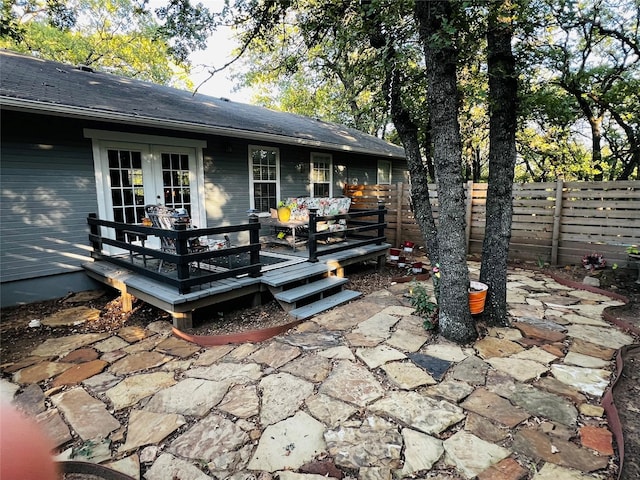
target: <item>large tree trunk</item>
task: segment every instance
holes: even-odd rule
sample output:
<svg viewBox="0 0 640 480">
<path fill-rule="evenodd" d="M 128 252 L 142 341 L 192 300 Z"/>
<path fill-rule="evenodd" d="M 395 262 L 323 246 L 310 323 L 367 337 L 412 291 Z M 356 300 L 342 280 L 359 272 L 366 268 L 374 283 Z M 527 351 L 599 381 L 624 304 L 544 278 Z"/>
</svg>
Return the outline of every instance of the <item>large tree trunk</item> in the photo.
<svg viewBox="0 0 640 480">
<path fill-rule="evenodd" d="M 388 49 L 385 65 L 386 75 L 385 87 L 389 94 L 392 120 L 397 130 L 405 149 L 409 173 L 411 181 L 411 195 L 416 222 L 421 231 L 429 259 L 432 265 L 439 264 L 437 230 L 429 197 L 428 172 L 421 155 L 418 134 L 418 128 L 411 118 L 409 111 L 403 105 L 401 95 L 401 79 L 395 64 L 395 50 L 391 44 Z"/>
<path fill-rule="evenodd" d="M 453 15 L 454 1 L 432 1 L 428 2 L 416 2 L 415 12 L 420 28 L 420 36 L 425 52 L 426 67 L 428 74 L 428 99 L 433 147 L 433 152 L 440 209 L 438 235 L 440 265 L 439 326 L 441 334 L 446 338 L 459 343 L 468 343 L 478 337 L 468 306 L 468 295 L 469 277 L 466 258 L 465 215 L 465 199 L 462 174 L 462 153 L 458 119 L 457 62 L 457 52 L 454 40 L 447 32 L 445 22 L 450 25 Z"/>
<path fill-rule="evenodd" d="M 588 119 L 590 125 L 592 137 L 592 164 L 595 171 L 593 178 L 596 181 L 604 181 L 604 165 L 602 161 L 602 150 L 601 146 L 602 136 L 602 117 L 591 117 Z"/>
<path fill-rule="evenodd" d="M 516 152 L 517 81 L 515 69 L 515 60 L 511 49 L 512 29 L 507 9 L 510 2 L 506 1 L 502 4 L 495 5 L 490 9 L 487 36 L 489 88 L 490 123 L 489 175 L 486 208 L 486 223 L 480 280 L 489 285 L 484 317 L 489 325 L 508 326 L 506 292 L 508 255 L 513 211 L 512 194 Z"/>
<path fill-rule="evenodd" d="M 415 218 L 423 237 L 428 256 L 432 265 L 439 263 L 438 250 L 437 231 L 429 198 L 428 175 L 427 167 L 422 160 L 418 131 L 418 127 L 412 119 L 410 113 L 404 106 L 401 93 L 403 79 L 397 64 L 397 52 L 392 38 L 385 41 L 385 36 L 379 19 L 370 14 L 366 18 L 371 25 L 370 44 L 376 48 L 385 47 L 384 62 L 384 68 L 385 76 L 383 84 L 383 91 L 389 103 L 392 120 L 404 147 L 411 181 L 411 195 Z"/>
<path fill-rule="evenodd" d="M 636 171 L 637 179 L 640 179 L 640 131 L 635 129 L 617 112 L 611 110 L 611 114 L 614 119 L 623 130 L 627 137 L 630 153 L 629 160 L 623 164 L 623 170 L 616 180 L 628 180 L 634 171 Z"/>
</svg>

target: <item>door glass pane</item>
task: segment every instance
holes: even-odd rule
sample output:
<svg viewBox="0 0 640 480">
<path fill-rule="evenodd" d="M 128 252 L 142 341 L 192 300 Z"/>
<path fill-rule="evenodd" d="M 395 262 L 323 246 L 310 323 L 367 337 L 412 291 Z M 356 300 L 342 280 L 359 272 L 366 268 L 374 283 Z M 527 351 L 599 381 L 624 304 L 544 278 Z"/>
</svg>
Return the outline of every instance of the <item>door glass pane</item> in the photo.
<svg viewBox="0 0 640 480">
<path fill-rule="evenodd" d="M 107 154 L 109 166 L 110 191 L 112 203 L 113 217 L 115 222 L 141 223 L 144 216 L 144 208 L 138 207 L 144 204 L 144 184 L 141 159 L 141 152 L 128 150 L 108 149 Z M 124 241 L 121 231 L 116 239 Z"/>
<path fill-rule="evenodd" d="M 108 153 L 108 162 L 109 168 L 118 168 L 119 166 L 118 153 L 116 150 L 109 150 Z"/>
<path fill-rule="evenodd" d="M 185 208 L 191 216 L 190 182 L 189 161 L 189 155 L 180 153 L 162 153 L 162 173 L 164 197 L 164 204 L 169 207 L 176 208 Z"/>
<path fill-rule="evenodd" d="M 114 167 L 110 168 L 110 181 L 111 187 L 117 187 L 121 186 L 121 181 L 120 177 L 121 175 L 120 171 L 116 169 L 118 167 Z"/>
<path fill-rule="evenodd" d="M 117 206 L 121 206 L 123 203 L 122 193 L 121 191 L 112 189 L 111 195 L 112 199 L 112 204 L 114 207 Z"/>
<path fill-rule="evenodd" d="M 136 223 L 136 209 L 132 207 L 128 207 L 126 208 L 125 209 L 125 222 L 128 223 Z"/>
<path fill-rule="evenodd" d="M 120 155 L 121 167 L 126 168 L 131 168 L 130 153 L 129 151 L 120 151 Z"/>
<path fill-rule="evenodd" d="M 121 175 L 122 179 L 121 184 L 124 187 L 130 187 L 132 186 L 131 177 L 131 173 L 132 173 L 130 169 L 126 169 L 128 170 L 123 170 L 121 171 Z"/>
</svg>

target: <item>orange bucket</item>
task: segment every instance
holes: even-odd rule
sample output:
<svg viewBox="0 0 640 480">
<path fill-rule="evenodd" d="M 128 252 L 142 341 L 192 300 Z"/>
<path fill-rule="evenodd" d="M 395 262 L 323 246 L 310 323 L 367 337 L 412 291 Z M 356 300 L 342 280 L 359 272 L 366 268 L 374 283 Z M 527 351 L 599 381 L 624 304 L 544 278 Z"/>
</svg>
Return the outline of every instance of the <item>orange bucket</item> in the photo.
<svg viewBox="0 0 640 480">
<path fill-rule="evenodd" d="M 475 315 L 483 312 L 484 310 L 488 288 L 488 285 L 480 282 L 471 281 L 469 291 L 469 306 L 471 314 Z"/>
</svg>

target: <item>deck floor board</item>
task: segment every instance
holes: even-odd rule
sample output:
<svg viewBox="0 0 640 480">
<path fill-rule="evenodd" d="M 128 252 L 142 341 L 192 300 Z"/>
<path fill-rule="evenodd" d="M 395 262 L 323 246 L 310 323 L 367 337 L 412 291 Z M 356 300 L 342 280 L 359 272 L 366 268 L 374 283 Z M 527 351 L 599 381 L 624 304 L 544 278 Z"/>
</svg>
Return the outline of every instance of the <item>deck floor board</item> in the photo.
<svg viewBox="0 0 640 480">
<path fill-rule="evenodd" d="M 384 255 L 389 247 L 389 244 L 360 246 L 326 255 L 319 255 L 317 262 L 301 261 L 299 251 L 280 266 L 273 264 L 258 277 L 252 277 L 245 275 L 210 282 L 198 287 L 194 287 L 191 292 L 180 294 L 175 287 L 120 266 L 103 259 L 85 263 L 83 267 L 91 277 L 103 283 L 131 294 L 172 314 L 191 311 L 208 305 L 256 294 L 297 282 L 302 282 L 307 279 L 338 270 L 344 266 Z M 287 257 L 286 253 L 280 251 L 279 256 Z"/>
</svg>

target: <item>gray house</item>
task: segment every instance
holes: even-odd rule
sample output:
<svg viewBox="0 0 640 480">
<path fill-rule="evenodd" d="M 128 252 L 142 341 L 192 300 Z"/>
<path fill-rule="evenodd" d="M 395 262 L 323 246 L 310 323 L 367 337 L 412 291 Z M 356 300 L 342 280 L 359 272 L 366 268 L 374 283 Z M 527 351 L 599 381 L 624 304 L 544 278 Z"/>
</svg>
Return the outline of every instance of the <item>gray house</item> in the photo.
<svg viewBox="0 0 640 480">
<path fill-rule="evenodd" d="M 0 250 L 1 306 L 61 297 L 71 292 L 95 287 L 80 265 L 91 260 L 86 215 L 96 213 L 103 219 L 136 224 L 144 215 L 144 204 L 164 204 L 188 209 L 195 224 L 204 228 L 246 222 L 248 210 L 268 211 L 281 199 L 296 196 L 341 196 L 344 184 L 371 184 L 405 180 L 406 163 L 403 149 L 353 129 L 313 119 L 201 95 L 41 59 L 0 51 L 1 163 Z"/>
</svg>

